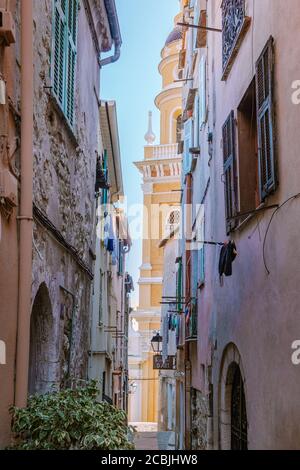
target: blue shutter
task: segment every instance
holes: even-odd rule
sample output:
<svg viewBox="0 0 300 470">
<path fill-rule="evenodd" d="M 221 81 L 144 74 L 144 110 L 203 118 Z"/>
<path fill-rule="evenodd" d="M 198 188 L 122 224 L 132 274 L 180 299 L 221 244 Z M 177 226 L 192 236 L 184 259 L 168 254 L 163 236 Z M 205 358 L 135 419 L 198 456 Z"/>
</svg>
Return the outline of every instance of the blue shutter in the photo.
<svg viewBox="0 0 300 470">
<path fill-rule="evenodd" d="M 206 121 L 207 108 L 206 97 L 206 60 L 205 56 L 202 56 L 200 60 L 199 73 L 200 102 L 200 109 L 199 113 L 200 115 L 199 119 L 200 123 L 199 127 L 202 128 Z"/>
<path fill-rule="evenodd" d="M 184 158 L 183 165 L 184 175 L 188 174 L 191 170 L 191 159 L 190 148 L 192 147 L 193 143 L 193 119 L 191 118 L 185 122 L 184 127 Z"/>
<path fill-rule="evenodd" d="M 274 144 L 274 120 L 273 97 L 273 37 L 268 42 L 256 64 L 256 84 L 257 106 L 258 133 L 259 167 L 260 197 L 263 202 L 266 196 L 275 190 L 277 186 L 277 181 L 275 157 Z"/>
</svg>

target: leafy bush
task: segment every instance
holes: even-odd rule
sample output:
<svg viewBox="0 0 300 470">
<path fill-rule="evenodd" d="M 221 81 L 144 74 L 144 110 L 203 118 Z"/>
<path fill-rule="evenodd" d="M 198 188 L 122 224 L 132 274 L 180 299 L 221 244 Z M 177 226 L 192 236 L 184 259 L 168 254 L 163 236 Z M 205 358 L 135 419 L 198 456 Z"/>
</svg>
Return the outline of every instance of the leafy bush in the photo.
<svg viewBox="0 0 300 470">
<path fill-rule="evenodd" d="M 22 450 L 66 450 L 70 449 L 91 450 L 126 450 L 134 448 L 128 439 L 130 429 L 126 423 L 126 414 L 105 402 L 98 403 L 96 400 L 97 392 L 96 382 L 92 382 L 85 387 L 50 393 L 40 396 L 30 397 L 27 409 L 11 408 L 12 422 L 12 430 L 14 434 L 14 444 L 11 449 Z"/>
</svg>

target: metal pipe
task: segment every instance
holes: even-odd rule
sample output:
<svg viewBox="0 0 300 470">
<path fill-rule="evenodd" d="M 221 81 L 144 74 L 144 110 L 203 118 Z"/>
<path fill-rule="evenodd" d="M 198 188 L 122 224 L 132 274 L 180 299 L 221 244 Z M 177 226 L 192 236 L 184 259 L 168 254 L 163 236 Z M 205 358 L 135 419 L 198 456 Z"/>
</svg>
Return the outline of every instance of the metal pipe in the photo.
<svg viewBox="0 0 300 470">
<path fill-rule="evenodd" d="M 112 56 L 106 58 L 99 61 L 101 68 L 105 66 L 115 62 L 120 58 L 122 41 L 117 11 L 116 9 L 115 0 L 104 0 L 106 10 L 109 22 L 111 34 L 114 44 L 115 48 L 114 53 Z"/>
<path fill-rule="evenodd" d="M 19 285 L 18 308 L 17 344 L 16 367 L 15 398 L 15 406 L 24 408 L 27 404 L 30 337 L 31 289 L 32 267 L 32 241 L 33 219 L 32 207 L 33 197 L 33 0 L 21 1 L 21 179 L 20 202 L 20 216 L 19 220 L 20 228 L 19 255 Z"/>
</svg>

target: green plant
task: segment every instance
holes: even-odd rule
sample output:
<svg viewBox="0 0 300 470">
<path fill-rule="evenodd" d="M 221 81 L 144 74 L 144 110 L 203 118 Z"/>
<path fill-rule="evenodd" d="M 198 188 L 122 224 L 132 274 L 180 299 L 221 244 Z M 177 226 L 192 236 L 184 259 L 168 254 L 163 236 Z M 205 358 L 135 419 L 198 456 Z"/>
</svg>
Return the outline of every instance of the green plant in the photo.
<svg viewBox="0 0 300 470">
<path fill-rule="evenodd" d="M 97 403 L 96 398 L 98 391 L 96 382 L 91 382 L 87 386 L 74 389 L 69 389 L 58 392 L 54 392 L 39 396 L 37 395 L 30 397 L 27 409 L 20 409 L 13 406 L 10 410 L 12 417 L 12 430 L 14 434 L 14 443 L 11 449 L 22 450 L 66 450 L 70 449 L 89 450 L 127 450 L 135 448 L 128 438 L 130 430 L 126 423 L 126 414 L 105 402 Z"/>
</svg>

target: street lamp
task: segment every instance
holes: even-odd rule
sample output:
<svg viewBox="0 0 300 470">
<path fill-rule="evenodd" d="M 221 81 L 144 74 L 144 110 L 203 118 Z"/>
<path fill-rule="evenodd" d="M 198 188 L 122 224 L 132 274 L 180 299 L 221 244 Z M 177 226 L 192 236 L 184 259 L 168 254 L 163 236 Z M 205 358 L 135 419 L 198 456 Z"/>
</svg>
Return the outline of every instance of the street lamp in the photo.
<svg viewBox="0 0 300 470">
<path fill-rule="evenodd" d="M 162 352 L 162 343 L 163 339 L 159 332 L 157 332 L 155 336 L 154 335 L 151 341 L 151 345 L 154 353 L 157 354 L 161 354 Z"/>
</svg>

